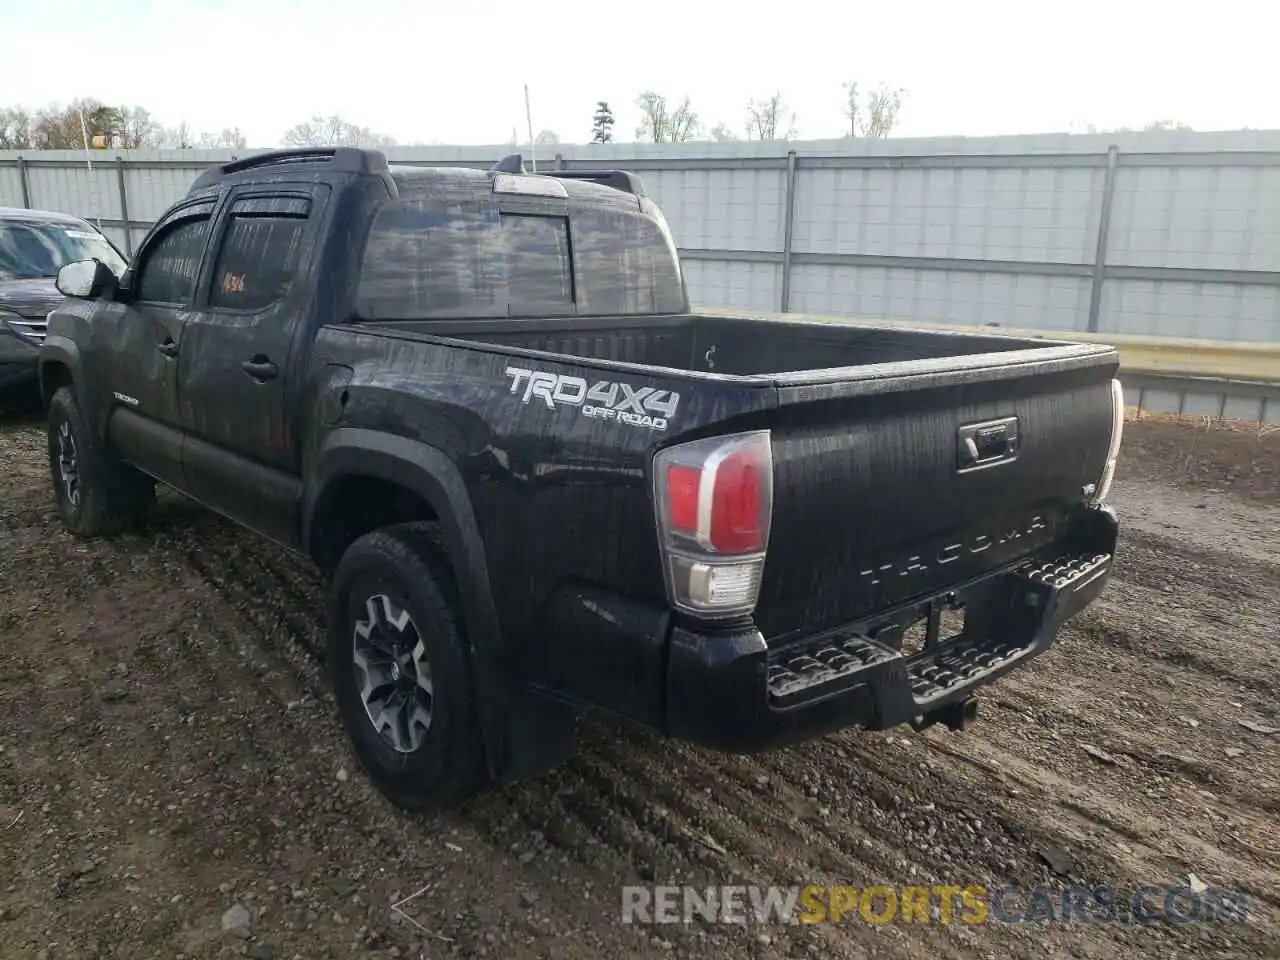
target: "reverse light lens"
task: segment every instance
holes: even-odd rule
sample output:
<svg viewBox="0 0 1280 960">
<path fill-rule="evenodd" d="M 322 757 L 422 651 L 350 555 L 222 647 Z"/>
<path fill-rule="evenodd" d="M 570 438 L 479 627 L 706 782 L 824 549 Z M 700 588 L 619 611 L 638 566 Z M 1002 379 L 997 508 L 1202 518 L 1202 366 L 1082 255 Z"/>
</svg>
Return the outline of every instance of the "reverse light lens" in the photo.
<svg viewBox="0 0 1280 960">
<path fill-rule="evenodd" d="M 724 616 L 751 612 L 758 598 L 772 512 L 772 449 L 768 430 L 725 437 L 708 438 L 667 448 L 655 456 L 655 490 L 656 510 L 670 598 L 677 607 L 700 614 Z"/>
<path fill-rule="evenodd" d="M 721 611 L 728 608 L 754 607 L 759 588 L 764 562 L 762 557 L 738 563 L 710 564 L 674 554 L 671 560 L 672 579 L 680 586 L 678 591 L 689 607 L 701 611 Z"/>
<path fill-rule="evenodd" d="M 1125 407 L 1122 384 L 1118 379 L 1113 379 L 1111 384 L 1113 416 L 1110 441 L 1103 470 L 1092 503 L 1101 505 L 1108 496 L 1112 487 L 1122 440 Z"/>
</svg>

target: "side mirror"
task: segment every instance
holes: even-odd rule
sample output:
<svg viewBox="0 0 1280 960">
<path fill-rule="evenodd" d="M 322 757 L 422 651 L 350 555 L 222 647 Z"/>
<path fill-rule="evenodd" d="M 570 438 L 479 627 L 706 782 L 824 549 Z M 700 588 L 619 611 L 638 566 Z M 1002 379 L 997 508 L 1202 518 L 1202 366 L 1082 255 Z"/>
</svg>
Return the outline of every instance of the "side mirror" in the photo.
<svg viewBox="0 0 1280 960">
<path fill-rule="evenodd" d="M 59 270 L 55 283 L 57 290 L 65 296 L 83 299 L 96 299 L 113 294 L 120 284 L 113 272 L 101 261 L 93 259 L 72 262 L 65 265 Z"/>
</svg>

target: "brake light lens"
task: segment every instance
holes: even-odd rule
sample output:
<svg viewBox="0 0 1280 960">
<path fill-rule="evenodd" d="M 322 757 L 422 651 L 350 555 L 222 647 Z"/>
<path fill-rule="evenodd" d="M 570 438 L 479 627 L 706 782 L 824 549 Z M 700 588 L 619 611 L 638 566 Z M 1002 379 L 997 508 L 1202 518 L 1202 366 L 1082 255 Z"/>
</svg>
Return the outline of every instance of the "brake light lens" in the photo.
<svg viewBox="0 0 1280 960">
<path fill-rule="evenodd" d="M 764 549 L 764 537 L 760 507 L 761 465 L 754 456 L 755 450 L 742 450 L 734 452 L 719 463 L 715 470 L 709 538 L 714 550 L 724 553 L 739 553 Z"/>
<path fill-rule="evenodd" d="M 706 616 L 729 616 L 752 612 L 757 602 L 772 513 L 772 449 L 768 430 L 689 442 L 661 450 L 655 457 L 655 501 L 669 595 L 675 607 Z"/>
<path fill-rule="evenodd" d="M 1125 405 L 1121 382 L 1114 378 L 1111 383 L 1113 415 L 1110 441 L 1104 468 L 1093 497 L 1093 504 L 1102 504 L 1108 496 L 1112 487 L 1122 441 Z"/>
<path fill-rule="evenodd" d="M 696 534 L 699 503 L 699 491 L 701 479 L 701 471 L 696 468 L 672 462 L 667 469 L 668 515 L 673 531 L 691 536 Z"/>
</svg>

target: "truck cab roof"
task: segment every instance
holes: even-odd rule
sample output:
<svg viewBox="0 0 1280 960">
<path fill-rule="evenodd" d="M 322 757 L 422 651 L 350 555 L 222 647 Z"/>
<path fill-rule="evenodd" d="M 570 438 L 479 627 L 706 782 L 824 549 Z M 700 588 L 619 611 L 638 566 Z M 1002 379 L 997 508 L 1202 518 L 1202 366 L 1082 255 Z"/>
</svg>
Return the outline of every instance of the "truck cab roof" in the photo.
<svg viewBox="0 0 1280 960">
<path fill-rule="evenodd" d="M 307 174 L 326 179 L 348 175 L 379 176 L 395 188 L 393 195 L 472 195 L 480 191 L 549 198 L 558 197 L 569 201 L 644 207 L 645 192 L 639 176 L 622 170 L 582 170 L 527 173 L 518 154 L 505 158 L 489 170 L 460 166 L 427 166 L 389 163 L 381 150 L 344 147 L 268 151 L 212 167 L 194 181 L 187 196 L 193 196 L 224 184 L 228 185 Z"/>
</svg>

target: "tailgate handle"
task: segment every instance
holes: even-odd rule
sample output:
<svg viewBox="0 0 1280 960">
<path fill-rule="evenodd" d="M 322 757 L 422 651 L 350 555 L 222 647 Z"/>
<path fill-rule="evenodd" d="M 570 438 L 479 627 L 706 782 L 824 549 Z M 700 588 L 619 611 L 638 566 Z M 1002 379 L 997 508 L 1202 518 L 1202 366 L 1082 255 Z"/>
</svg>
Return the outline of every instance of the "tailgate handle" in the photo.
<svg viewBox="0 0 1280 960">
<path fill-rule="evenodd" d="M 1015 416 L 961 426 L 958 431 L 957 458 L 957 469 L 962 472 L 969 470 L 994 466 L 1016 460 L 1019 444 L 1018 418 Z"/>
</svg>

